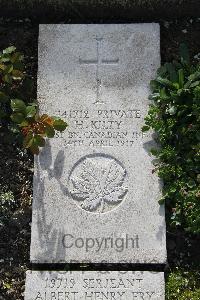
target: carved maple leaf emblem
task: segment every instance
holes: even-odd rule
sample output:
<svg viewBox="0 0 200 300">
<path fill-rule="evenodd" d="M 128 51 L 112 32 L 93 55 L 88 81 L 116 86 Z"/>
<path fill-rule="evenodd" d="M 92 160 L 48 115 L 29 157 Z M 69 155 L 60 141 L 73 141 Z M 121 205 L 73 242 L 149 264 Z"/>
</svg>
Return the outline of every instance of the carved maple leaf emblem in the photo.
<svg viewBox="0 0 200 300">
<path fill-rule="evenodd" d="M 85 158 L 77 167 L 77 169 L 71 177 L 71 186 L 72 184 L 71 194 L 74 199 L 80 201 L 80 206 L 84 209 L 88 211 L 95 211 L 104 212 L 106 204 L 110 204 L 113 208 L 117 203 L 121 202 L 127 191 L 127 188 L 123 186 L 126 175 L 126 171 L 115 159 L 111 158 L 106 158 L 102 157 L 100 158 L 93 157 L 91 158 Z"/>
</svg>

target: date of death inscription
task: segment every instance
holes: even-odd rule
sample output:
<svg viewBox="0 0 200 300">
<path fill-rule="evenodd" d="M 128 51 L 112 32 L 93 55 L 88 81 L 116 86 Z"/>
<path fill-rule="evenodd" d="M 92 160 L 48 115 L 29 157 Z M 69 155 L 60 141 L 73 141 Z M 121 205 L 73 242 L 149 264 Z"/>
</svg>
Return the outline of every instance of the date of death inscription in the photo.
<svg viewBox="0 0 200 300">
<path fill-rule="evenodd" d="M 77 147 L 81 146 L 98 147 L 114 147 L 118 146 L 125 147 L 130 147 L 134 146 L 137 141 L 142 141 L 147 134 L 142 132 L 141 128 L 144 123 L 142 116 L 141 110 L 137 109 L 120 110 L 101 110 L 99 109 L 90 111 L 88 110 L 75 110 L 63 111 L 59 110 L 55 112 L 57 116 L 58 115 L 67 121 L 69 125 L 68 129 L 65 132 L 56 134 L 56 138 L 61 138 L 64 143 L 64 146 L 68 147 L 69 146 Z"/>
<path fill-rule="evenodd" d="M 104 277 L 103 280 L 101 277 L 93 278 L 85 278 L 82 276 L 78 279 L 72 276 L 65 278 L 62 276 L 61 278 L 57 277 L 53 278 L 43 278 L 43 290 L 35 290 L 35 295 L 33 300 L 95 300 L 129 300 L 140 299 L 149 300 L 158 299 L 156 296 L 156 291 L 145 289 L 142 276 L 140 277 L 134 278 L 134 276 L 122 277 L 113 278 L 109 276 L 108 278 Z"/>
</svg>

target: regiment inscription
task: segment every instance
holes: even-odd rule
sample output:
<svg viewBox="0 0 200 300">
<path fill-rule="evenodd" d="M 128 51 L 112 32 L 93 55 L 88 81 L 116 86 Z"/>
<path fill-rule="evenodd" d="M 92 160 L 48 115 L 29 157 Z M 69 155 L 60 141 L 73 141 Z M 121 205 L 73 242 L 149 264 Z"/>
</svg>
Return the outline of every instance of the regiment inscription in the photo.
<svg viewBox="0 0 200 300">
<path fill-rule="evenodd" d="M 74 147 L 83 146 L 88 146 L 92 148 L 96 146 L 105 147 L 133 147 L 135 142 L 144 138 L 148 134 L 144 134 L 141 130 L 134 129 L 134 119 L 138 119 L 142 118 L 141 112 L 139 109 L 119 110 L 101 110 L 100 109 L 91 111 L 87 110 L 83 110 L 63 111 L 58 110 L 57 114 L 64 118 L 69 122 L 70 128 L 65 134 L 61 133 L 57 134 L 57 137 L 65 138 L 65 146 L 76 146 Z M 127 128 L 127 120 L 132 120 L 133 128 Z"/>
</svg>

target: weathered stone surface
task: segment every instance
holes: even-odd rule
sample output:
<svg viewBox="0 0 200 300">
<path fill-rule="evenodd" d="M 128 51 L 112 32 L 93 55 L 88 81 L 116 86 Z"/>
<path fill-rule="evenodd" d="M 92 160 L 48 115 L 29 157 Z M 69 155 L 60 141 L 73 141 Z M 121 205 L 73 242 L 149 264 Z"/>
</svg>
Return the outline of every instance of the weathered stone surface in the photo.
<svg viewBox="0 0 200 300">
<path fill-rule="evenodd" d="M 35 162 L 34 194 L 32 227 L 31 260 L 38 263 L 45 262 L 79 262 L 88 261 L 92 263 L 108 262 L 113 263 L 166 263 L 165 223 L 164 208 L 157 203 L 160 197 L 160 182 L 153 171 L 152 159 L 148 150 L 154 145 L 151 134 L 144 135 L 141 131 L 148 108 L 149 81 L 153 78 L 160 63 L 160 49 L 159 24 L 130 24 L 128 25 L 41 25 L 39 39 L 38 99 L 41 112 L 65 117 L 69 124 L 68 130 L 50 141 Z"/>
<path fill-rule="evenodd" d="M 164 273 L 138 272 L 131 272 L 133 271 L 123 272 L 114 271 L 104 272 L 91 271 L 83 272 L 79 271 L 73 272 L 48 272 L 28 271 L 26 281 L 25 300 L 107 300 L 133 300 L 137 299 L 152 300 L 165 300 L 164 283 Z"/>
</svg>

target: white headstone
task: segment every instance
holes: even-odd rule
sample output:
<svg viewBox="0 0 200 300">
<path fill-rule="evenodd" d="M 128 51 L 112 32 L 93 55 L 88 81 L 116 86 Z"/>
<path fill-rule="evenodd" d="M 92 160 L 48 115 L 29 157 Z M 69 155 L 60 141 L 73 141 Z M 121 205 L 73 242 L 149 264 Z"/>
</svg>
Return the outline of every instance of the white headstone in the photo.
<svg viewBox="0 0 200 300">
<path fill-rule="evenodd" d="M 134 299 L 143 300 L 165 300 L 164 283 L 164 273 L 139 272 L 117 272 L 119 271 L 105 272 L 90 271 L 84 272 L 79 271 L 69 272 L 50 272 L 28 271 L 27 274 L 25 296 L 25 300 L 136 300 Z"/>
<path fill-rule="evenodd" d="M 157 203 L 160 197 L 160 185 L 157 175 L 153 171 L 152 158 L 148 150 L 154 145 L 151 134 L 143 134 L 141 130 L 148 107 L 149 81 L 153 79 L 160 62 L 160 36 L 158 24 L 124 24 L 122 25 L 40 25 L 39 40 L 38 99 L 41 112 L 51 115 L 59 115 L 69 123 L 68 129 L 50 141 L 35 161 L 35 168 L 31 252 L 31 260 L 38 263 L 47 262 L 87 262 L 96 263 L 106 262 L 115 263 L 166 263 L 165 219 L 164 208 Z"/>
</svg>

